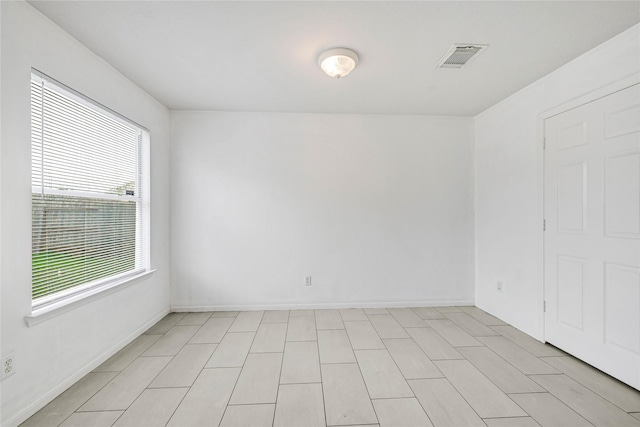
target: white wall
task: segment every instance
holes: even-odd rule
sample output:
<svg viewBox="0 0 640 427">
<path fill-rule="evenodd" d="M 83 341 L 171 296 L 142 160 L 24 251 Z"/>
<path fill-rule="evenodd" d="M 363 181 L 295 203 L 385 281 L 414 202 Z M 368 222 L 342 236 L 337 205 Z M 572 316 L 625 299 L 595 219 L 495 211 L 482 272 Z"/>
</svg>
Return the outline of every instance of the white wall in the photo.
<svg viewBox="0 0 640 427">
<path fill-rule="evenodd" d="M 73 382 L 150 323 L 169 310 L 169 114 L 168 110 L 59 28 L 25 2 L 1 2 L 2 55 L 1 86 L 2 93 L 1 150 L 1 253 L 1 354 L 15 350 L 17 373 L 2 382 L 1 423 L 4 427 L 19 422 Z M 151 161 L 152 210 L 151 214 L 152 264 L 157 271 L 144 279 L 32 327 L 27 327 L 24 318 L 31 310 L 31 269 L 30 80 L 32 66 L 149 128 L 152 136 Z"/>
<path fill-rule="evenodd" d="M 473 303 L 472 119 L 468 118 L 258 113 L 172 112 L 172 307 L 179 309 L 209 308 L 316 307 Z M 314 277 L 312 287 L 302 286 L 306 275 Z"/>
<path fill-rule="evenodd" d="M 543 339 L 543 235 L 542 230 L 543 208 L 543 190 L 542 113 L 640 71 L 640 24 L 590 51 L 475 117 L 475 223 L 476 305 L 490 312 L 539 339 Z M 504 281 L 503 293 L 498 293 L 496 287 L 497 280 Z"/>
</svg>

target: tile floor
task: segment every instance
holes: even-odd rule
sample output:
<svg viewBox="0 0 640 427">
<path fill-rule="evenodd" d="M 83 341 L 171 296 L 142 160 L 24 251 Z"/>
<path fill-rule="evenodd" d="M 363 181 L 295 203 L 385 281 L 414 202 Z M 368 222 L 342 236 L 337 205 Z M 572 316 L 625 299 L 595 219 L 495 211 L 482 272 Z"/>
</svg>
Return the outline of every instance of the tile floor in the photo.
<svg viewBox="0 0 640 427">
<path fill-rule="evenodd" d="M 171 313 L 24 423 L 23 426 L 294 426 L 493 426 L 640 426 L 640 393 L 549 345 L 543 345 L 476 307 L 440 307 L 436 308 L 412 308 L 184 313 Z"/>
</svg>

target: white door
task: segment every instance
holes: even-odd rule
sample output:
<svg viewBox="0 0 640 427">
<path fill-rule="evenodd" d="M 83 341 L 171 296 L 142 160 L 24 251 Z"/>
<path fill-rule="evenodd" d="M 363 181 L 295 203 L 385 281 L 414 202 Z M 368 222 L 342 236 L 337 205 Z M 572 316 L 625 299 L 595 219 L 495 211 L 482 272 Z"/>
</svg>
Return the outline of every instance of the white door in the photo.
<svg viewBox="0 0 640 427">
<path fill-rule="evenodd" d="M 550 118 L 545 121 L 545 286 L 545 340 L 640 390 L 640 84 L 618 92 Z"/>
</svg>

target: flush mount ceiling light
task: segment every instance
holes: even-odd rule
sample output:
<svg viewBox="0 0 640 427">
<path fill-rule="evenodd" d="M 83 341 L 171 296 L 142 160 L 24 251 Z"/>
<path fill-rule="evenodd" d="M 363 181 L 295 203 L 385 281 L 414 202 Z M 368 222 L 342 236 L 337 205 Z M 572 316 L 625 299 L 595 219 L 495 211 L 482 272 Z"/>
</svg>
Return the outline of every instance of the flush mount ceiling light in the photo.
<svg viewBox="0 0 640 427">
<path fill-rule="evenodd" d="M 334 48 L 326 51 L 321 54 L 318 59 L 318 63 L 323 71 L 329 76 L 338 79 L 347 75 L 355 68 L 358 63 L 359 58 L 356 52 L 350 49 L 344 48 Z"/>
</svg>

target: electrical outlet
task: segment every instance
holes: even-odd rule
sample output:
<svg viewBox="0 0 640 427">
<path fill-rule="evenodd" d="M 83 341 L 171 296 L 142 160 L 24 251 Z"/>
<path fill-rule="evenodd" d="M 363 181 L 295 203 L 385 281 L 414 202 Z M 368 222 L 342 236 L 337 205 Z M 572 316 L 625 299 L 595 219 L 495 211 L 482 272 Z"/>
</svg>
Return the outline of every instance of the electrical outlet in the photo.
<svg viewBox="0 0 640 427">
<path fill-rule="evenodd" d="M 306 276 L 304 282 L 305 286 L 311 286 L 312 282 L 312 277 L 310 276 Z"/>
<path fill-rule="evenodd" d="M 1 376 L 0 380 L 4 380 L 4 379 L 9 377 L 14 374 L 16 370 L 15 359 L 15 352 L 12 352 L 2 358 L 2 369 Z"/>
<path fill-rule="evenodd" d="M 501 281 L 497 281 L 497 291 L 501 293 L 503 290 L 503 282 Z"/>
</svg>

